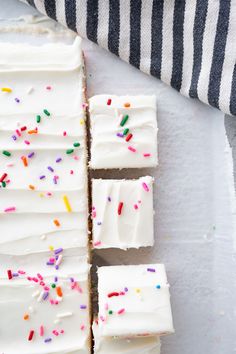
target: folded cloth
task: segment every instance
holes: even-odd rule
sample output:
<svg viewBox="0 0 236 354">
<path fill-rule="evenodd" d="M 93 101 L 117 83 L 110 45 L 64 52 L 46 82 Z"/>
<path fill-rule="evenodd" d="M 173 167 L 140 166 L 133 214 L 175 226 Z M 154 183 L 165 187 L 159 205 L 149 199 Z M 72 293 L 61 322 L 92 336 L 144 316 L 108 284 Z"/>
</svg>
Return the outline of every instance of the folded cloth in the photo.
<svg viewBox="0 0 236 354">
<path fill-rule="evenodd" d="M 231 115 L 236 115 L 236 45 L 233 44 L 236 31 L 236 1 L 232 0 L 21 0 L 37 8 L 40 12 L 49 16 L 79 33 L 82 37 L 87 38 L 100 45 L 141 70 L 160 79 L 186 96 L 198 99 Z"/>
</svg>

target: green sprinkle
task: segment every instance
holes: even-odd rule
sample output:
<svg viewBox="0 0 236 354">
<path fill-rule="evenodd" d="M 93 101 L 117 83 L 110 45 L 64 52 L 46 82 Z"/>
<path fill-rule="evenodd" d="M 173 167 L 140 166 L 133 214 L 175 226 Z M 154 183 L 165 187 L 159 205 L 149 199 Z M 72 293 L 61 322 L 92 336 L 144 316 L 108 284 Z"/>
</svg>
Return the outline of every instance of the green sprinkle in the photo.
<svg viewBox="0 0 236 354">
<path fill-rule="evenodd" d="M 56 287 L 56 284 L 52 283 L 54 284 L 51 284 L 51 287 L 54 288 Z"/>
<path fill-rule="evenodd" d="M 49 111 L 46 109 L 45 109 L 42 111 L 46 114 L 44 115 L 50 116 L 51 115 Z"/>
<path fill-rule="evenodd" d="M 72 145 L 75 147 L 79 147 L 80 145 L 80 143 L 78 142 L 76 142 Z"/>
<path fill-rule="evenodd" d="M 127 127 L 123 132 L 124 137 L 125 136 L 125 134 L 126 136 L 129 131 L 129 129 Z"/>
<path fill-rule="evenodd" d="M 41 119 L 41 116 L 39 115 L 37 115 L 36 118 L 37 123 L 40 123 Z"/>
<path fill-rule="evenodd" d="M 124 126 L 126 123 L 129 117 L 128 115 L 125 115 L 122 120 L 120 124 L 120 126 Z"/>
<path fill-rule="evenodd" d="M 74 151 L 74 149 L 69 149 L 65 152 L 68 154 L 72 154 Z"/>
<path fill-rule="evenodd" d="M 6 186 L 6 182 L 4 180 L 2 183 L 2 187 L 5 188 Z"/>
<path fill-rule="evenodd" d="M 12 154 L 8 151 L 4 150 L 2 153 L 6 156 L 10 157 L 11 155 Z"/>
<path fill-rule="evenodd" d="M 110 309 L 108 313 L 109 315 L 113 314 L 113 311 L 111 310 Z"/>
</svg>

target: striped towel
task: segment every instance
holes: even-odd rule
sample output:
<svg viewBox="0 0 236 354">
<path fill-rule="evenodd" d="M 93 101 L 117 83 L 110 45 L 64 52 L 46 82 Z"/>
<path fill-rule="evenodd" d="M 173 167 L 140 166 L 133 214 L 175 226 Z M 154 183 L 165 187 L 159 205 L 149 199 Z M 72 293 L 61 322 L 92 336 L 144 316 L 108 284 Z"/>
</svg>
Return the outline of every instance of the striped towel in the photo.
<svg viewBox="0 0 236 354">
<path fill-rule="evenodd" d="M 236 45 L 234 41 L 236 34 L 236 0 L 230 0 L 21 0 L 35 7 L 42 13 L 47 15 L 73 30 L 78 32 L 81 36 L 89 39 L 112 52 L 139 69 L 160 79 L 186 96 L 198 99 L 231 115 L 236 115 Z"/>
</svg>

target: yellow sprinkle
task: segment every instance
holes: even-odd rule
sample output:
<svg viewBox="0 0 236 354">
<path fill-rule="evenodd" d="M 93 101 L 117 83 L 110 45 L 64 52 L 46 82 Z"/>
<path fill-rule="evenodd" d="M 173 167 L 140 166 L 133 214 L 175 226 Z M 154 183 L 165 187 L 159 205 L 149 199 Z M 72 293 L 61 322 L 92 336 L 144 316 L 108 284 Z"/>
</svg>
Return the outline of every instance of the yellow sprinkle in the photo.
<svg viewBox="0 0 236 354">
<path fill-rule="evenodd" d="M 45 194 L 41 193 L 39 195 L 41 198 L 45 196 L 43 195 Z"/>
<path fill-rule="evenodd" d="M 5 87 L 1 89 L 3 91 L 1 92 L 6 92 L 11 93 L 12 91 L 12 89 Z"/>
<path fill-rule="evenodd" d="M 136 289 L 136 292 L 139 293 L 142 291 L 140 289 Z"/>
<path fill-rule="evenodd" d="M 54 250 L 54 247 L 53 246 L 49 246 L 49 250 L 52 251 Z"/>
<path fill-rule="evenodd" d="M 80 122 L 81 125 L 85 124 L 84 123 L 84 119 L 81 119 Z"/>
<path fill-rule="evenodd" d="M 65 195 L 64 194 L 63 199 L 64 203 L 68 212 L 71 212 L 72 210 L 70 203 L 67 196 Z"/>
</svg>

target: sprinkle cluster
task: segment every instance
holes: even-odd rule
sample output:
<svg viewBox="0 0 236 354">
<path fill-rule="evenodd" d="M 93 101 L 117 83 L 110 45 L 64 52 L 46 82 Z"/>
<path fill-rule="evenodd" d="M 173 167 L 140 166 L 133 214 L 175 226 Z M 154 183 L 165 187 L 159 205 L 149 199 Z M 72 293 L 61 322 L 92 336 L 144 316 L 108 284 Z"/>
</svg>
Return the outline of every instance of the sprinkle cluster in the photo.
<svg viewBox="0 0 236 354">
<path fill-rule="evenodd" d="M 130 119 L 129 110 L 131 107 L 131 103 L 129 102 L 124 102 L 123 105 L 123 109 L 127 110 L 127 112 L 120 114 L 118 114 L 120 122 L 119 125 L 118 130 L 119 130 L 116 134 L 117 137 L 123 139 L 125 143 L 129 143 L 133 141 L 133 142 L 136 146 L 135 141 L 135 136 L 133 136 L 134 133 L 130 131 L 132 129 L 128 127 L 128 124 Z M 127 149 L 132 153 L 138 153 L 137 149 L 133 146 L 128 144 Z M 151 153 L 147 152 L 143 152 L 142 154 L 144 158 L 148 158 L 151 157 Z M 113 99 L 109 98 L 107 100 L 107 104 L 108 106 L 112 106 L 112 100 Z M 123 132 L 120 131 L 120 127 L 124 128 Z"/>
</svg>

